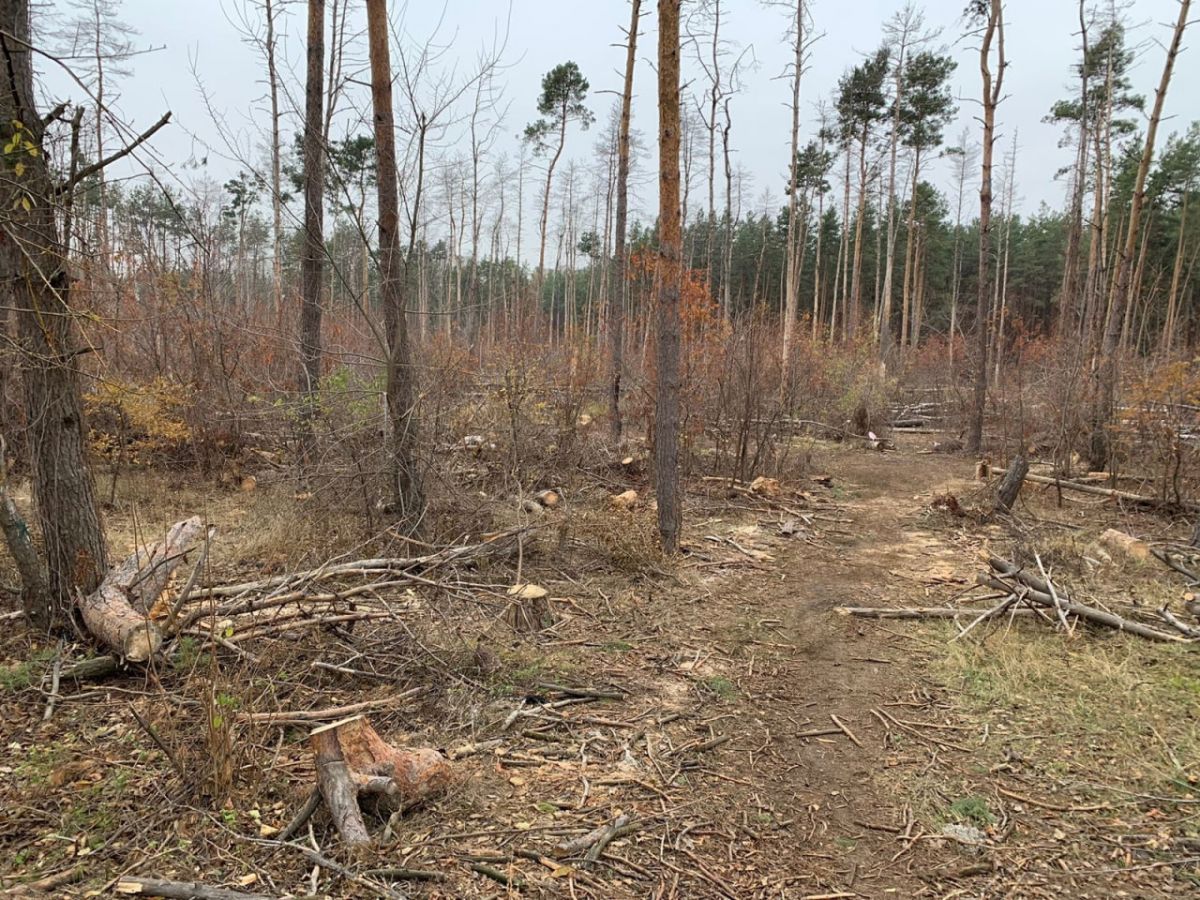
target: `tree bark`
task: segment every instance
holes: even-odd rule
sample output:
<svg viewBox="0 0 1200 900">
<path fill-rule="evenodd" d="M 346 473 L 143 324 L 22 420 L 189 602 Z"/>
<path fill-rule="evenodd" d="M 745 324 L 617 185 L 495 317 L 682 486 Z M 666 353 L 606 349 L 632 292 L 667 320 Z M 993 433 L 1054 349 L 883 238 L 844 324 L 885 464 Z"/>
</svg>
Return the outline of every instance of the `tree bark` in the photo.
<svg viewBox="0 0 1200 900">
<path fill-rule="evenodd" d="M 18 321 L 25 403 L 30 415 L 28 442 L 32 455 L 33 488 L 43 538 L 47 580 L 44 594 L 26 594 L 26 611 L 31 621 L 39 627 L 61 627 L 66 624 L 76 591 L 89 593 L 97 587 L 107 566 L 106 552 L 91 472 L 86 460 L 86 430 L 83 418 L 78 360 L 83 352 L 69 300 L 71 282 L 66 270 L 66 251 L 57 226 L 53 201 L 55 193 L 42 144 L 44 127 L 34 101 L 29 0 L 0 0 L 0 52 L 5 60 L 0 77 L 0 120 L 6 141 L 19 137 L 16 150 L 25 173 L 6 176 L 0 189 L 0 290 L 4 295 L 3 305 L 15 307 Z"/>
<path fill-rule="evenodd" d="M 152 547 L 139 548 L 107 574 L 96 591 L 80 599 L 79 606 L 82 618 L 90 633 L 108 648 L 115 651 L 123 658 L 132 662 L 144 662 L 156 653 L 162 642 L 162 633 L 151 617 L 151 608 L 166 587 L 172 572 L 180 565 L 186 553 L 205 530 L 199 516 L 178 523 L 170 529 L 165 539 Z"/>
<path fill-rule="evenodd" d="M 982 445 L 988 375 L 989 330 L 988 325 L 988 274 L 989 268 L 992 195 L 992 174 L 996 108 L 1000 100 L 1005 67 L 1004 34 L 1002 0 L 991 0 L 980 50 L 980 69 L 982 81 L 983 130 L 980 196 L 978 286 L 976 314 L 977 342 L 973 410 L 968 432 L 967 447 L 969 452 L 978 453 Z M 997 45 L 997 66 L 994 77 L 991 67 L 991 53 L 993 42 Z"/>
<path fill-rule="evenodd" d="M 660 541 L 665 553 L 677 552 L 682 519 L 678 464 L 680 329 L 681 230 L 679 201 L 680 181 L 679 155 L 680 143 L 680 61 L 679 30 L 680 0 L 659 0 L 658 86 L 659 112 L 659 195 L 660 267 L 657 305 L 655 447 L 656 490 Z"/>
<path fill-rule="evenodd" d="M 1006 512 L 1010 511 L 1017 499 L 1029 470 L 1029 462 L 1024 453 L 1020 453 L 1012 460 L 1001 482 L 997 493 L 996 510 Z"/>
<path fill-rule="evenodd" d="M 377 170 L 380 294 L 384 310 L 387 335 L 386 400 L 389 424 L 389 473 L 393 504 L 397 513 L 416 524 L 424 512 L 424 499 L 416 458 L 417 425 L 415 372 L 408 332 L 404 292 L 404 262 L 400 259 L 399 240 L 398 182 L 393 117 L 389 39 L 386 0 L 367 0 L 368 29 Z"/>
<path fill-rule="evenodd" d="M 325 0 L 308 0 L 307 61 L 304 138 L 304 236 L 301 263 L 300 367 L 299 390 L 301 395 L 300 434 L 302 456 L 306 465 L 311 465 L 314 449 L 313 423 L 319 392 L 321 357 L 322 287 L 324 267 L 323 213 L 325 156 L 323 141 L 323 85 Z"/>
<path fill-rule="evenodd" d="M 628 33 L 627 53 L 618 136 L 618 155 L 616 189 L 615 236 L 615 251 L 613 283 L 610 287 L 609 312 L 609 334 L 611 358 L 610 395 L 611 411 L 610 428 L 613 441 L 618 443 L 622 438 L 623 424 L 620 405 L 621 385 L 624 364 L 624 335 L 627 288 L 628 250 L 626 239 L 628 207 L 628 181 L 630 166 L 630 125 L 633 82 L 636 64 L 636 50 L 641 4 L 641 0 L 632 0 L 630 27 Z"/>
</svg>

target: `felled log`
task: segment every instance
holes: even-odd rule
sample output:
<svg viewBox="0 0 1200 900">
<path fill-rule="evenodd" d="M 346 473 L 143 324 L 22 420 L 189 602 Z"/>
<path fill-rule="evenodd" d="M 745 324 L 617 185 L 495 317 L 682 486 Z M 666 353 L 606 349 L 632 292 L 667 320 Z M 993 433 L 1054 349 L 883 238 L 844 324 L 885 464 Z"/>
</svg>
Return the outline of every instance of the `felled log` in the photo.
<svg viewBox="0 0 1200 900">
<path fill-rule="evenodd" d="M 318 789 L 343 841 L 350 846 L 368 845 L 371 840 L 363 815 L 363 807 L 377 815 L 384 816 L 410 808 L 446 790 L 451 783 L 453 774 L 449 763 L 441 753 L 433 749 L 400 750 L 387 743 L 374 729 L 366 718 L 360 715 L 314 729 L 310 733 L 310 744 L 317 766 Z"/>
<path fill-rule="evenodd" d="M 1023 452 L 1015 457 L 1006 472 L 997 492 L 996 510 L 1002 512 L 1010 511 L 1017 498 L 1028 475 L 1029 463 Z"/>
<path fill-rule="evenodd" d="M 91 634 L 126 660 L 143 663 L 157 652 L 162 642 L 162 630 L 150 619 L 150 608 L 164 590 L 172 573 L 183 560 L 186 553 L 204 531 L 204 526 L 199 516 L 173 525 L 164 539 L 151 547 L 139 548 L 121 563 L 111 569 L 95 592 L 79 599 L 78 605 L 85 624 Z"/>
<path fill-rule="evenodd" d="M 1191 512 L 1200 512 L 1200 504 L 1188 501 L 1183 501 L 1179 503 L 1165 502 L 1155 497 L 1140 495 L 1125 491 L 1034 474 L 1026 474 L 1025 480 L 1032 483 L 1049 485 L 1082 493 L 1113 498 L 1135 506 L 1176 508 Z M 1006 469 L 993 468 L 992 472 L 999 475 L 1006 474 Z"/>
</svg>

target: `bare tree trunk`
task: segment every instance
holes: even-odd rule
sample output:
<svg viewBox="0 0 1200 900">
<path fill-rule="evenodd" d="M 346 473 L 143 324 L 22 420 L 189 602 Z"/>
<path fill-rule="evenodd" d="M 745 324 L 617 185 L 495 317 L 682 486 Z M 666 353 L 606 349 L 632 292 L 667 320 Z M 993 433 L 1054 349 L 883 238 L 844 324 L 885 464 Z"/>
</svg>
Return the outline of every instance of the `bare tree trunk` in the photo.
<svg viewBox="0 0 1200 900">
<path fill-rule="evenodd" d="M 322 288 L 324 264 L 323 216 L 324 184 L 323 104 L 322 79 L 324 59 L 325 0 L 308 0 L 306 100 L 303 144 L 304 150 L 304 238 L 301 262 L 301 302 L 300 335 L 301 370 L 299 384 L 301 396 L 300 435 L 302 456 L 306 466 L 311 465 L 314 451 L 313 419 L 315 415 L 320 383 L 321 353 Z"/>
<path fill-rule="evenodd" d="M 62 628 L 67 623 L 77 592 L 89 593 L 97 587 L 107 567 L 106 548 L 91 474 L 87 461 L 78 357 L 87 351 L 81 344 L 69 300 L 70 286 L 65 247 L 58 231 L 54 207 L 55 190 L 42 145 L 44 124 L 35 107 L 29 7 L 28 0 L 0 0 L 0 47 L 6 64 L 0 72 L 0 120 L 9 138 L 17 143 L 13 153 L 24 165 L 24 176 L 6 178 L 0 188 L 0 305 L 15 307 L 18 324 L 25 405 L 29 415 L 28 445 L 32 455 L 33 491 L 43 538 L 47 591 L 39 585 L 26 585 L 25 610 L 32 623 L 40 627 Z"/>
<path fill-rule="evenodd" d="M 968 434 L 967 449 L 976 454 L 981 450 L 988 378 L 988 273 L 989 269 L 992 193 L 992 163 L 995 135 L 995 112 L 1000 99 L 1005 67 L 1004 34 L 1002 0 L 991 0 L 980 50 L 980 69 L 982 81 L 982 100 L 984 108 L 980 197 L 978 285 L 976 317 L 977 336 L 978 340 L 974 392 L 974 407 Z M 997 46 L 997 64 L 994 79 L 990 59 L 993 40 Z"/>
<path fill-rule="evenodd" d="M 1117 274 L 1105 328 L 1099 375 L 1099 389 L 1089 451 L 1089 462 L 1095 470 L 1106 468 L 1111 455 L 1108 431 L 1115 409 L 1117 383 L 1119 375 L 1118 345 L 1128 298 L 1141 214 L 1145 199 L 1145 186 L 1153 156 L 1157 131 L 1174 65 L 1188 21 L 1191 0 L 1179 0 L 1179 14 L 1167 52 L 1162 74 L 1149 119 L 1143 152 L 1136 174 L 1123 247 L 1117 261 Z"/>
<path fill-rule="evenodd" d="M 682 520 L 678 458 L 680 374 L 680 283 L 681 273 L 680 172 L 679 161 L 680 139 L 680 61 L 679 28 L 680 0 L 658 0 L 659 24 L 658 65 L 660 175 L 659 188 L 660 269 L 657 307 L 655 447 L 656 491 L 660 540 L 665 553 L 675 553 L 678 549 Z"/>
<path fill-rule="evenodd" d="M 795 0 L 795 19 L 792 25 L 794 32 L 794 45 L 791 112 L 790 173 L 790 186 L 788 206 L 785 295 L 781 367 L 781 390 L 786 396 L 790 375 L 791 346 L 797 309 L 800 266 L 802 262 L 803 250 L 798 237 L 798 175 L 800 92 L 803 63 L 804 31 L 804 0 Z"/>
<path fill-rule="evenodd" d="M 282 272 L 283 254 L 282 200 L 281 195 L 281 141 L 279 121 L 278 78 L 275 55 L 276 39 L 274 24 L 274 0 L 264 0 L 266 23 L 266 49 L 271 116 L 271 141 L 273 240 L 273 301 L 276 312 L 283 307 L 283 276 Z"/>
<path fill-rule="evenodd" d="M 1167 314 L 1161 337 L 1161 350 L 1164 355 L 1169 355 L 1173 352 L 1176 342 L 1177 318 L 1177 299 L 1179 295 L 1180 279 L 1183 267 L 1184 247 L 1189 199 L 1191 192 L 1191 184 L 1185 187 L 1178 228 L 1179 233 L 1168 296 Z"/>
<path fill-rule="evenodd" d="M 424 502 L 415 455 L 417 428 L 415 370 L 410 349 L 405 302 L 405 263 L 400 259 L 399 236 L 398 184 L 393 113 L 388 19 L 385 0 L 367 0 L 368 34 L 375 141 L 379 247 L 380 291 L 387 335 L 386 400 L 389 424 L 389 480 L 395 511 L 414 525 L 418 523 L 424 510 Z"/>
<path fill-rule="evenodd" d="M 621 385 L 624 363 L 624 342 L 628 249 L 626 242 L 628 206 L 628 181 L 630 165 L 630 128 L 633 81 L 636 63 L 636 50 L 641 4 L 641 0 L 632 0 L 630 26 L 627 35 L 627 54 L 618 137 L 618 150 L 614 272 L 609 301 L 609 335 L 611 358 L 611 412 L 610 425 L 613 442 L 619 442 L 622 436 L 623 424 L 620 405 Z"/>
</svg>

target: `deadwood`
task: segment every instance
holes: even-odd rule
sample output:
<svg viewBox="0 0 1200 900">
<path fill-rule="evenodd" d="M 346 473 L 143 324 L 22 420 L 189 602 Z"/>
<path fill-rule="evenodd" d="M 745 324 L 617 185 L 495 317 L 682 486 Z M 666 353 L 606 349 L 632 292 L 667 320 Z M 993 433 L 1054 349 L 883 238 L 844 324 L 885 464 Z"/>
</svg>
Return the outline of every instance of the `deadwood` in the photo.
<svg viewBox="0 0 1200 900">
<path fill-rule="evenodd" d="M 316 760 L 318 789 L 344 843 L 350 846 L 363 846 L 372 842 L 363 817 L 364 806 L 373 813 L 385 817 L 412 807 L 446 790 L 452 781 L 452 770 L 448 761 L 435 749 L 399 750 L 385 741 L 363 716 L 355 716 L 310 731 L 310 747 Z"/>
<path fill-rule="evenodd" d="M 162 593 L 174 571 L 184 559 L 187 552 L 205 530 L 200 517 L 193 518 L 173 525 L 164 540 L 150 547 L 140 547 L 107 574 L 96 591 L 78 601 L 79 610 L 90 633 L 107 647 L 131 662 L 144 662 L 157 652 L 162 642 L 162 632 L 150 616 L 151 608 Z"/>
<path fill-rule="evenodd" d="M 113 889 L 116 894 L 147 897 L 164 898 L 171 900 L 275 900 L 274 895 L 246 892 L 210 886 L 195 882 L 174 881 L 145 877 L 127 876 L 118 880 Z"/>
</svg>

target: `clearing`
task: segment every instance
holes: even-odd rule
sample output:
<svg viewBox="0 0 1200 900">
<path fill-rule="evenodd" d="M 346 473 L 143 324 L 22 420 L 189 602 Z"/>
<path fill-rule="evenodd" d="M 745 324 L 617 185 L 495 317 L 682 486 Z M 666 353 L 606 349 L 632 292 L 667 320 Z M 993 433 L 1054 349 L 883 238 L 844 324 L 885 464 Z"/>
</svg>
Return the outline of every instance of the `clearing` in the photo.
<svg viewBox="0 0 1200 900">
<path fill-rule="evenodd" d="M 390 589 L 380 618 L 343 624 L 294 621 L 215 659 L 200 639 L 181 640 L 173 669 L 77 684 L 67 678 L 45 722 L 55 648 L 32 648 L 18 627 L 3 646 L 0 872 L 8 886 L 48 878 L 53 896 L 109 895 L 120 876 L 150 875 L 276 896 L 327 896 L 856 897 L 1150 897 L 1188 895 L 1200 884 L 1200 677 L 1192 648 L 1078 627 L 1068 636 L 1028 617 L 984 622 L 956 639 L 956 624 L 838 616 L 838 606 L 944 606 L 962 601 L 981 566 L 979 550 L 1032 547 L 1078 597 L 1134 596 L 1149 605 L 1182 595 L 1182 580 L 1159 564 L 1114 562 L 1094 552 L 1096 536 L 1113 523 L 1154 541 L 1181 537 L 1188 524 L 1119 510 L 1098 497 L 1055 504 L 1053 494 L 1029 483 L 1013 521 L 983 522 L 968 511 L 987 495 L 969 459 L 928 454 L 931 437 L 902 436 L 894 453 L 815 444 L 813 477 L 769 500 L 719 482 L 691 483 L 685 557 L 668 572 L 652 552 L 652 512 L 609 508 L 609 490 L 646 487 L 632 478 L 568 498 L 513 559 L 485 560 L 442 583 Z M 270 716 L 369 701 L 374 727 L 396 744 L 449 750 L 459 779 L 450 793 L 376 829 L 376 843 L 365 852 L 343 852 L 323 810 L 286 846 L 275 840 L 314 784 L 306 727 Z M 272 536 L 255 527 L 272 510 L 284 531 L 316 543 L 334 521 L 307 522 L 285 485 L 248 495 L 156 486 L 136 475 L 110 514 L 110 533 L 132 537 L 135 520 L 122 511 L 142 508 L 141 530 L 203 507 L 223 531 L 213 547 L 215 582 L 295 564 L 271 558 Z M 542 634 L 516 637 L 503 619 L 514 568 L 548 589 L 558 623 Z M 554 847 L 624 816 L 622 827 L 596 860 L 555 858 Z M 946 511 L 945 495 L 954 495 L 969 514 Z"/>
</svg>

